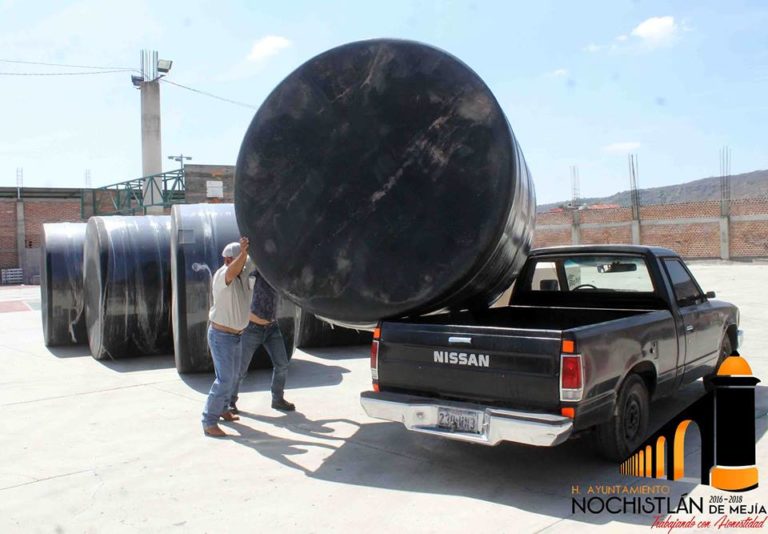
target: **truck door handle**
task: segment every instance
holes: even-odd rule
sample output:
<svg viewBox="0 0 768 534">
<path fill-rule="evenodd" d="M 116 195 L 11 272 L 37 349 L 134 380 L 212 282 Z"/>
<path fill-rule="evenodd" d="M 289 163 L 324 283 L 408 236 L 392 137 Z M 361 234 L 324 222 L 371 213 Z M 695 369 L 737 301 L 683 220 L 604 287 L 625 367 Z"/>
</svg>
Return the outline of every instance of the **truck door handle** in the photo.
<svg viewBox="0 0 768 534">
<path fill-rule="evenodd" d="M 465 337 L 451 336 L 448 338 L 448 342 L 452 344 L 471 344 L 471 337 Z"/>
<path fill-rule="evenodd" d="M 693 325 L 687 325 L 685 329 L 687 333 L 688 332 L 693 332 L 694 330 L 695 329 Z"/>
</svg>

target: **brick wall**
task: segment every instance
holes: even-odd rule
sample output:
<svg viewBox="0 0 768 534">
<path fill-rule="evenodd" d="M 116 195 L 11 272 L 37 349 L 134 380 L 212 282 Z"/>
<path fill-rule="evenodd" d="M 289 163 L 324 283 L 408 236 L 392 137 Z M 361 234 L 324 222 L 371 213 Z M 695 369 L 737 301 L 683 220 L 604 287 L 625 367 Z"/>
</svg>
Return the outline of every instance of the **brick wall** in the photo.
<svg viewBox="0 0 768 534">
<path fill-rule="evenodd" d="M 573 219 L 571 212 L 548 212 L 544 213 L 538 213 L 536 216 L 536 225 L 571 224 Z"/>
<path fill-rule="evenodd" d="M 721 258 L 720 237 L 721 206 L 719 201 L 640 206 L 640 244 L 670 248 L 688 258 Z M 728 228 L 730 258 L 747 258 L 768 257 L 768 199 L 736 199 L 730 203 L 730 224 Z M 578 210 L 580 244 L 632 243 L 631 208 L 617 208 L 600 210 Z M 572 245 L 571 225 L 574 214 L 567 212 L 537 214 L 534 247 Z M 625 222 L 630 224 L 614 226 Z"/>
<path fill-rule="evenodd" d="M 571 226 L 560 229 L 546 229 L 539 227 L 535 230 L 532 248 L 538 248 L 561 245 L 571 245 Z"/>
<path fill-rule="evenodd" d="M 747 258 L 754 257 L 768 257 L 768 221 L 731 221 L 730 226 L 730 248 L 732 257 L 743 257 Z"/>
<path fill-rule="evenodd" d="M 632 220 L 632 212 L 630 208 L 612 208 L 610 209 L 588 210 L 582 210 L 578 212 L 580 221 L 582 223 L 606 223 L 629 222 Z"/>
<path fill-rule="evenodd" d="M 686 258 L 720 258 L 720 232 L 719 223 L 696 223 L 692 224 L 658 225 L 641 225 L 641 245 L 658 246 L 671 249 Z"/>
<path fill-rule="evenodd" d="M 44 199 L 24 199 L 24 215 L 26 242 L 25 248 L 39 248 L 41 243 L 42 224 L 52 222 L 80 222 L 80 202 L 76 200 Z"/>
<path fill-rule="evenodd" d="M 624 226 L 611 226 L 598 228 L 590 227 L 580 227 L 580 244 L 626 244 L 632 242 L 631 229 L 629 224 Z"/>
<path fill-rule="evenodd" d="M 755 215 L 764 215 L 768 214 L 768 201 L 761 199 L 740 199 L 731 201 L 730 212 L 732 216 Z"/>
<path fill-rule="evenodd" d="M 720 201 L 707 201 L 705 202 L 653 205 L 640 207 L 640 220 L 660 220 L 689 218 L 720 217 Z"/>
<path fill-rule="evenodd" d="M 0 199 L 0 268 L 14 268 L 18 266 L 17 250 L 16 243 L 16 199 Z"/>
</svg>

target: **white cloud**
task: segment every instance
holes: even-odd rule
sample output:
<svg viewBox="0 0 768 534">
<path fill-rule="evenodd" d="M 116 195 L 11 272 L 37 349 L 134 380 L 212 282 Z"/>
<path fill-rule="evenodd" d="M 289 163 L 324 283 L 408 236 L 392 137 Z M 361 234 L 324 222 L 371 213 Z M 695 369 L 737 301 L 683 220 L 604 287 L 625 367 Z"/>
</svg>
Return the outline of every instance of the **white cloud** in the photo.
<svg viewBox="0 0 768 534">
<path fill-rule="evenodd" d="M 647 19 L 642 22 L 632 30 L 631 35 L 640 38 L 647 44 L 651 46 L 657 46 L 668 42 L 677 35 L 679 28 L 673 16 L 664 16 L 660 17 L 652 17 Z"/>
<path fill-rule="evenodd" d="M 268 35 L 254 42 L 251 50 L 247 58 L 250 62 L 258 62 L 275 55 L 292 44 L 290 40 L 282 36 Z"/>
<path fill-rule="evenodd" d="M 568 69 L 563 68 L 559 68 L 549 73 L 550 76 L 555 77 L 564 77 L 568 76 L 569 72 Z"/>
<path fill-rule="evenodd" d="M 607 145 L 602 147 L 602 151 L 613 153 L 627 153 L 637 149 L 641 146 L 641 143 L 632 141 L 626 142 L 618 142 Z"/>
<path fill-rule="evenodd" d="M 662 16 L 658 17 L 651 17 L 641 22 L 628 34 L 621 34 L 616 37 L 613 44 L 600 44 L 590 43 L 582 49 L 586 52 L 595 53 L 605 50 L 612 52 L 626 52 L 647 50 L 672 43 L 683 32 L 691 31 L 685 20 L 678 24 L 673 16 Z"/>
</svg>

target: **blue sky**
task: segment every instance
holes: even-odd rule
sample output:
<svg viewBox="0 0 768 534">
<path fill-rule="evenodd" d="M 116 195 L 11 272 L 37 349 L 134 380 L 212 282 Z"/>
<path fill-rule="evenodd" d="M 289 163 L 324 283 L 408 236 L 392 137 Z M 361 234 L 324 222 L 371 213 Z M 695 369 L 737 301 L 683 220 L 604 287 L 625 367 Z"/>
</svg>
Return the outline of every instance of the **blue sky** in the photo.
<svg viewBox="0 0 768 534">
<path fill-rule="evenodd" d="M 140 48 L 149 48 L 174 61 L 169 80 L 257 107 L 278 82 L 308 58 L 344 42 L 377 37 L 408 38 L 435 45 L 461 58 L 483 78 L 500 101 L 523 148 L 536 185 L 539 204 L 570 197 L 570 165 L 579 165 L 582 197 L 608 194 L 628 188 L 627 153 L 638 153 L 641 188 L 676 183 L 719 174 L 719 149 L 726 144 L 732 148 L 732 173 L 768 168 L 768 7 L 765 1 L 630 1 L 582 2 L 396 1 L 171 2 L 82 0 L 71 2 L 0 0 L 0 59 L 137 68 Z M 139 93 L 131 85 L 128 72 L 82 76 L 0 76 L 0 186 L 16 185 L 16 168 L 23 167 L 25 186 L 83 187 L 86 168 L 95 187 L 141 176 Z M 194 163 L 234 164 L 240 142 L 255 110 L 230 104 L 165 84 L 161 86 L 163 154 L 191 154 Z M 76 72 L 72 69 L 0 62 L 0 72 Z M 177 164 L 166 160 L 168 171 Z"/>
</svg>

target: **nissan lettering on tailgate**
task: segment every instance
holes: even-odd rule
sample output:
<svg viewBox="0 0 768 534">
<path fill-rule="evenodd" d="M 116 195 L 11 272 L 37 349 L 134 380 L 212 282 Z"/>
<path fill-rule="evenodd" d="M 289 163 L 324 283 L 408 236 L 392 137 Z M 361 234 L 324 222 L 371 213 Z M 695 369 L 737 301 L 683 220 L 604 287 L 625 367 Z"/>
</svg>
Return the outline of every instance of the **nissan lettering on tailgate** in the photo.
<svg viewBox="0 0 768 534">
<path fill-rule="evenodd" d="M 434 363 L 449 364 L 482 367 L 489 367 L 490 359 L 490 355 L 486 354 L 480 354 L 449 351 L 436 351 L 433 352 L 433 359 Z"/>
</svg>

